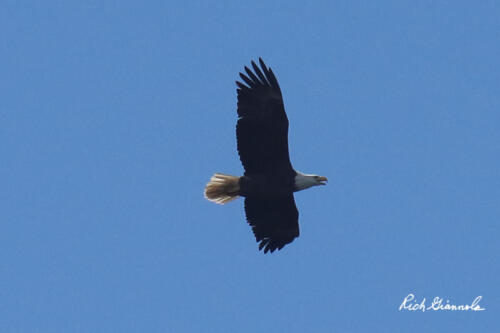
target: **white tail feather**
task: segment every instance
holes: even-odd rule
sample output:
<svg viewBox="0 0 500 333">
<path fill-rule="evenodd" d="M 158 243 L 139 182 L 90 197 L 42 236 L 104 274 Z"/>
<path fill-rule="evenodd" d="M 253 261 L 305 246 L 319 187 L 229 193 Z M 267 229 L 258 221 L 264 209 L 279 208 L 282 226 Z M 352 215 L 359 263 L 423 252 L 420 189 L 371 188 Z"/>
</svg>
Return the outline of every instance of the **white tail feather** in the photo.
<svg viewBox="0 0 500 333">
<path fill-rule="evenodd" d="M 239 186 L 239 177 L 219 173 L 215 173 L 207 184 L 205 188 L 204 194 L 205 198 L 209 200 L 218 204 L 225 204 L 229 202 L 238 198 Z"/>
</svg>

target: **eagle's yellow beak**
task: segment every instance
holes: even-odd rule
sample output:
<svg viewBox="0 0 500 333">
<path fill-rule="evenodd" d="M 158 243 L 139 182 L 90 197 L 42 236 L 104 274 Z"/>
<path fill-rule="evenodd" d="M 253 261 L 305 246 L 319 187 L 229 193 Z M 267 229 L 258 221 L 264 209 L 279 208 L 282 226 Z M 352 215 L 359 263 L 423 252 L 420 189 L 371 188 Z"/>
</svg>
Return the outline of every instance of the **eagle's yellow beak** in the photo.
<svg viewBox="0 0 500 333">
<path fill-rule="evenodd" d="M 326 185 L 327 180 L 328 181 L 327 177 L 321 176 L 317 178 L 319 179 L 317 180 L 321 181 L 321 185 Z"/>
</svg>

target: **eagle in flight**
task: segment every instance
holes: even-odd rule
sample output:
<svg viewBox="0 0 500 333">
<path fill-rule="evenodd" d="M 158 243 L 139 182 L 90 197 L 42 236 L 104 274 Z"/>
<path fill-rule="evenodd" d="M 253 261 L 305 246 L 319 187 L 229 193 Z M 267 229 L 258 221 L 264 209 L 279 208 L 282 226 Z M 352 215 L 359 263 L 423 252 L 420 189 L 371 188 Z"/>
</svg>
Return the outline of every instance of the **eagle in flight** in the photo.
<svg viewBox="0 0 500 333">
<path fill-rule="evenodd" d="M 250 62 L 254 71 L 245 66 L 246 74 L 238 73 L 243 82 L 236 81 L 237 89 L 237 109 L 238 119 L 236 127 L 237 148 L 241 162 L 245 170 L 244 175 L 240 177 L 219 173 L 213 175 L 205 188 L 204 194 L 206 199 L 219 204 L 225 204 L 241 196 L 245 198 L 244 206 L 247 220 L 259 244 L 259 250 L 263 249 L 265 253 L 279 250 L 299 236 L 298 213 L 293 193 L 313 186 L 326 184 L 327 177 L 302 173 L 294 169 L 290 161 L 288 143 L 288 121 L 279 84 L 272 70 L 259 58 L 260 69 L 254 61 Z"/>
</svg>

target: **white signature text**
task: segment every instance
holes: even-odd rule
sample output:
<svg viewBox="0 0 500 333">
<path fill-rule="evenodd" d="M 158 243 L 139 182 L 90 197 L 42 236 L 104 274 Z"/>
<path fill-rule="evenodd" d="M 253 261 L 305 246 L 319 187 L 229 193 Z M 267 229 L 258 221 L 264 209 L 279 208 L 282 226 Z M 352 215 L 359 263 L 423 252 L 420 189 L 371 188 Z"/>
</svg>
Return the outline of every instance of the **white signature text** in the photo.
<svg viewBox="0 0 500 333">
<path fill-rule="evenodd" d="M 473 300 L 471 304 L 459 305 L 450 304 L 449 300 L 444 301 L 443 298 L 437 297 L 434 298 L 431 304 L 426 305 L 426 298 L 423 298 L 421 302 L 418 302 L 415 298 L 414 294 L 409 293 L 404 299 L 399 308 L 399 311 L 405 310 L 410 311 L 420 311 L 424 312 L 428 310 L 432 310 L 437 311 L 441 310 L 448 311 L 482 311 L 486 308 L 482 308 L 479 304 L 483 296 L 478 296 Z"/>
</svg>

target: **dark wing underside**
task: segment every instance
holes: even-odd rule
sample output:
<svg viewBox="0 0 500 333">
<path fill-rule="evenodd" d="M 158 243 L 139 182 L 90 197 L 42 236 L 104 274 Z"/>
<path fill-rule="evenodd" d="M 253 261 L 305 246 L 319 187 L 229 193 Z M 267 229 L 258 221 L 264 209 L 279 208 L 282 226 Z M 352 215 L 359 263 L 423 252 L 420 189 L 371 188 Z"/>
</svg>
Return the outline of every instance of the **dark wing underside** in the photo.
<svg viewBox="0 0 500 333">
<path fill-rule="evenodd" d="M 288 147 L 288 121 L 285 111 L 281 91 L 275 76 L 271 69 L 266 67 L 263 61 L 259 59 L 261 69 L 252 61 L 253 72 L 246 66 L 245 70 L 247 75 L 240 73 L 241 78 L 245 84 L 237 81 L 238 111 L 239 119 L 237 123 L 237 146 L 241 161 L 245 169 L 245 175 L 268 173 L 273 174 L 278 173 L 282 175 L 289 174 L 293 175 L 293 169 L 290 162 Z"/>
<path fill-rule="evenodd" d="M 269 250 L 272 254 L 277 248 L 279 250 L 299 236 L 298 213 L 294 200 L 293 193 L 289 195 L 271 199 L 259 197 L 249 197 L 245 198 L 245 210 L 248 222 L 251 226 L 257 241 L 260 242 L 259 246 L 259 250 L 263 249 L 266 254 Z"/>
</svg>

